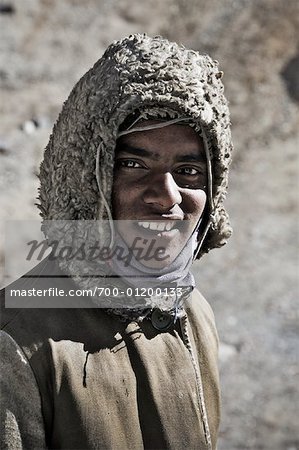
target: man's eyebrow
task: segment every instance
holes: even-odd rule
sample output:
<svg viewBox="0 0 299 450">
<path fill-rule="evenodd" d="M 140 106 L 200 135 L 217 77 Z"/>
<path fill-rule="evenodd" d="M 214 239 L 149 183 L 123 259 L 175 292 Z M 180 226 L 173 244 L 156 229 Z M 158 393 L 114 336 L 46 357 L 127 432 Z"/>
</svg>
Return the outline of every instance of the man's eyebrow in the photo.
<svg viewBox="0 0 299 450">
<path fill-rule="evenodd" d="M 128 144 L 118 143 L 116 147 L 116 154 L 123 152 L 131 154 L 137 156 L 149 157 L 153 157 L 158 156 L 153 152 L 151 152 L 147 150 L 140 147 L 135 147 Z"/>
<path fill-rule="evenodd" d="M 145 148 L 131 146 L 130 144 L 126 144 L 118 143 L 116 147 L 116 154 L 122 153 L 122 152 L 130 154 L 136 156 L 141 156 L 156 159 L 160 158 L 157 153 L 144 149 Z M 180 155 L 176 159 L 177 162 L 206 162 L 206 156 L 204 151 L 200 151 L 196 150 L 196 151 Z"/>
<path fill-rule="evenodd" d="M 206 162 L 206 156 L 204 152 L 200 151 L 200 152 L 193 153 L 189 153 L 185 155 L 182 155 L 178 156 L 177 161 L 180 162 Z"/>
</svg>

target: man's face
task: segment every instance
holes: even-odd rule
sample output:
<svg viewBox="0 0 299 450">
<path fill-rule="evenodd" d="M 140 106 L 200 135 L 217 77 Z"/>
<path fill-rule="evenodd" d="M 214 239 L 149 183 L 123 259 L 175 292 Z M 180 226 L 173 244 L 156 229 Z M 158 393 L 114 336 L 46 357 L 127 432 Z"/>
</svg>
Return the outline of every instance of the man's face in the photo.
<svg viewBox="0 0 299 450">
<path fill-rule="evenodd" d="M 164 247 L 166 258 L 153 258 L 149 261 L 141 261 L 147 267 L 164 267 L 170 264 L 181 251 L 192 234 L 203 212 L 206 202 L 207 172 L 206 157 L 202 141 L 193 128 L 187 125 L 174 124 L 160 128 L 144 131 L 134 132 L 119 138 L 116 149 L 112 200 L 113 216 L 115 220 L 135 222 L 119 222 L 117 229 L 129 248 L 138 238 L 138 245 L 146 249 L 151 245 L 152 255 L 157 247 Z M 157 121 L 142 122 L 142 126 L 159 122 Z M 163 251 L 154 255 L 162 255 Z"/>
</svg>

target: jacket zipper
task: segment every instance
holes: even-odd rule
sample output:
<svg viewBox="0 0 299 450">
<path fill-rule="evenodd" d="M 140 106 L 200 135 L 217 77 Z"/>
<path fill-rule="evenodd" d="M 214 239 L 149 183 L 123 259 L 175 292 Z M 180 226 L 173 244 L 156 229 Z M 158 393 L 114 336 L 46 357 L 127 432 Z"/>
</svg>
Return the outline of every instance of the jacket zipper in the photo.
<svg viewBox="0 0 299 450">
<path fill-rule="evenodd" d="M 212 446 L 210 433 L 207 416 L 205 404 L 204 397 L 200 368 L 197 366 L 192 347 L 188 331 L 187 325 L 188 321 L 187 316 L 185 316 L 180 319 L 180 324 L 182 335 L 183 341 L 190 355 L 192 364 L 195 372 L 197 390 L 198 400 L 204 430 L 205 438 L 208 450 L 212 450 Z"/>
</svg>

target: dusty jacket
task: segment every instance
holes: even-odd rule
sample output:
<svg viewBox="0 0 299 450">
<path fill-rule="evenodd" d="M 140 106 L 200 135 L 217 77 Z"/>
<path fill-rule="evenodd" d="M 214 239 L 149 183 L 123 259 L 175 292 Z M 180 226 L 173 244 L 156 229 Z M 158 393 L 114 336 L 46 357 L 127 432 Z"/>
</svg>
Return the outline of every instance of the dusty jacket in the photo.
<svg viewBox="0 0 299 450">
<path fill-rule="evenodd" d="M 2 418 L 2 448 L 13 450 L 17 448 L 35 449 L 40 448 L 133 450 L 150 449 L 206 449 L 215 448 L 219 423 L 219 386 L 217 366 L 217 338 L 212 310 L 197 290 L 186 306 L 187 316 L 183 317 L 170 332 L 161 333 L 155 330 L 150 321 L 122 323 L 117 317 L 107 315 L 102 309 L 3 309 L 1 314 L 2 342 L 2 404 L 7 407 L 6 416 Z M 49 282 L 37 278 L 35 288 L 45 288 Z M 12 287 L 26 287 L 26 280 L 19 280 Z M 59 287 L 68 288 L 63 278 Z M 68 285 L 73 286 L 72 280 L 67 280 Z M 39 271 L 44 272 L 43 262 Z"/>
</svg>

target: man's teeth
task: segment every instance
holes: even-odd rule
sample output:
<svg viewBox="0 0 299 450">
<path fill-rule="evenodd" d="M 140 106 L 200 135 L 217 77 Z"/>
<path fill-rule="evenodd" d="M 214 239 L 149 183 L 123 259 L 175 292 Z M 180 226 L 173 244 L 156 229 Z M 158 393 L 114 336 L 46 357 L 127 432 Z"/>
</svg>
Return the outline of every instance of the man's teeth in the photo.
<svg viewBox="0 0 299 450">
<path fill-rule="evenodd" d="M 138 225 L 143 228 L 152 230 L 157 231 L 169 231 L 173 228 L 174 224 L 174 222 L 167 222 L 169 223 L 161 222 L 138 222 Z"/>
</svg>

